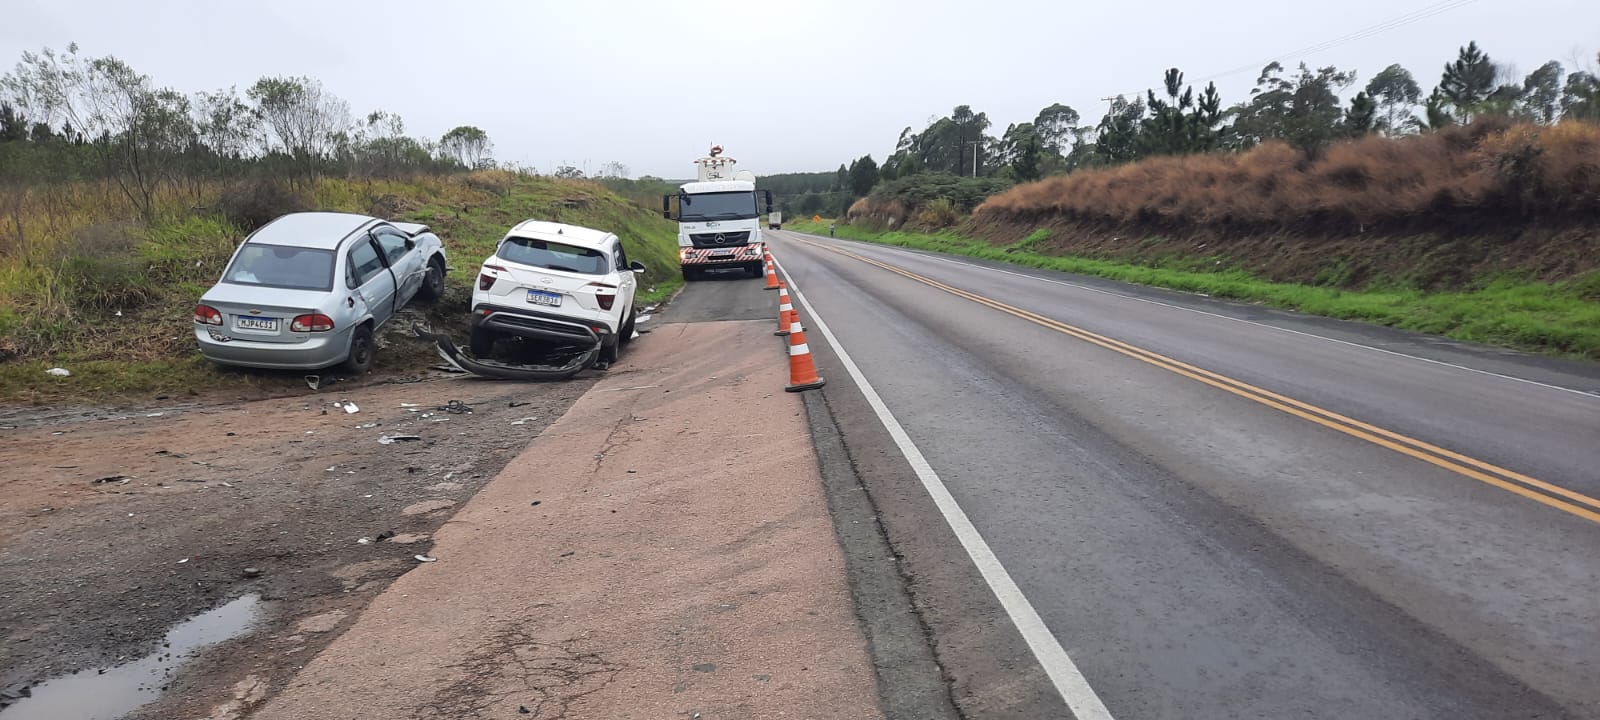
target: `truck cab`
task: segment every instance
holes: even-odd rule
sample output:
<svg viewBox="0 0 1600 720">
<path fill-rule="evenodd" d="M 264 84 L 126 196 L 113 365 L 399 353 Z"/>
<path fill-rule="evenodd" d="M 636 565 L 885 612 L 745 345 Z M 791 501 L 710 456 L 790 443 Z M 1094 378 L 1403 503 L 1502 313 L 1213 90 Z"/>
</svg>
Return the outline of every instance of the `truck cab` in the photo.
<svg viewBox="0 0 1600 720">
<path fill-rule="evenodd" d="M 764 199 L 767 213 L 771 213 L 772 197 L 771 192 L 755 188 L 755 176 L 747 171 L 733 172 L 734 159 L 720 156 L 721 147 L 715 147 L 710 156 L 697 160 L 698 180 L 681 185 L 676 194 L 662 196 L 662 216 L 677 221 L 680 264 L 685 280 L 701 279 L 708 271 L 730 269 L 742 270 L 754 278 L 764 275 L 764 250 L 758 201 Z"/>
</svg>

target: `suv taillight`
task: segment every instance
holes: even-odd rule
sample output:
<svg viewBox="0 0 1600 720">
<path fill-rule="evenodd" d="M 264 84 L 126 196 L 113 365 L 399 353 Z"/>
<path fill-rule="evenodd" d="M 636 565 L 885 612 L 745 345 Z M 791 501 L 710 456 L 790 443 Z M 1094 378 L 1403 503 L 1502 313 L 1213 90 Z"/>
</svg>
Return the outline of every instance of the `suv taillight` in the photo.
<svg viewBox="0 0 1600 720">
<path fill-rule="evenodd" d="M 597 288 L 596 293 L 596 298 L 601 309 L 608 311 L 612 309 L 616 298 L 615 292 L 617 287 L 609 284 L 597 282 L 591 282 L 588 286 Z"/>
<path fill-rule="evenodd" d="M 334 324 L 331 318 L 322 314 L 305 314 L 294 317 L 289 325 L 292 332 L 326 332 L 334 329 Z"/>
<path fill-rule="evenodd" d="M 484 265 L 477 284 L 480 291 L 488 291 L 496 282 L 497 276 L 489 274 L 487 271 L 507 272 L 504 267 L 489 265 Z"/>
<path fill-rule="evenodd" d="M 210 325 L 222 325 L 223 321 L 221 313 L 214 308 L 204 305 L 197 305 L 194 311 L 194 323 Z"/>
</svg>

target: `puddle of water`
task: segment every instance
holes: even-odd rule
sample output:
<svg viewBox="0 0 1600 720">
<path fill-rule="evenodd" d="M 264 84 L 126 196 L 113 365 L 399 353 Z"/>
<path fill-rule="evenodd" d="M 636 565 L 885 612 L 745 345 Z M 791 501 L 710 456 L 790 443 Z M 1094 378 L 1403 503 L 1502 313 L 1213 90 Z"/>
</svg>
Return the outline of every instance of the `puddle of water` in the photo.
<svg viewBox="0 0 1600 720">
<path fill-rule="evenodd" d="M 262 609 L 261 597 L 252 593 L 176 625 L 165 635 L 166 646 L 143 658 L 101 670 L 91 669 L 52 679 L 31 688 L 31 695 L 0 711 L 0 720 L 60 720 L 66 718 L 86 720 L 114 720 L 156 699 L 182 664 L 207 647 L 243 635 L 251 629 Z"/>
</svg>

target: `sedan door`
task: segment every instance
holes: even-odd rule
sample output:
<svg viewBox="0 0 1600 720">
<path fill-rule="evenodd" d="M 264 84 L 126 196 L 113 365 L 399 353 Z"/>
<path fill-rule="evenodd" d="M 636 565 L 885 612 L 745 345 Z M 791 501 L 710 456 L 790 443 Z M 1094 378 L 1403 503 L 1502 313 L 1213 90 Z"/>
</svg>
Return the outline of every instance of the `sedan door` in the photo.
<svg viewBox="0 0 1600 720">
<path fill-rule="evenodd" d="M 379 245 L 368 235 L 364 233 L 354 239 L 347 253 L 346 285 L 352 292 L 351 298 L 353 307 L 359 314 L 363 306 L 379 326 L 393 314 L 398 287 L 394 276 L 386 266 Z"/>
<path fill-rule="evenodd" d="M 392 227 L 380 226 L 373 231 L 373 235 L 382 251 L 387 264 L 394 275 L 398 288 L 397 299 L 394 310 L 398 310 L 413 298 L 424 282 L 426 269 L 422 256 L 415 243 L 409 236 Z"/>
</svg>

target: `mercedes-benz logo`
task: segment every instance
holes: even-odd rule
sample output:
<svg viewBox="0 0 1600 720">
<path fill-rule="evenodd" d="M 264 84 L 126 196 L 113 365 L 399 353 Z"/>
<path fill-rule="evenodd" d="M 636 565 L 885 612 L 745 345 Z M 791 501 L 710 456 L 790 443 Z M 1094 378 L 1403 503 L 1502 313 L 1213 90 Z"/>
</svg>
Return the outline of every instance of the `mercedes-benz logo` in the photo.
<svg viewBox="0 0 1600 720">
<path fill-rule="evenodd" d="M 714 236 L 713 241 L 717 244 L 724 244 L 727 242 L 726 235 L 719 233 Z"/>
</svg>

